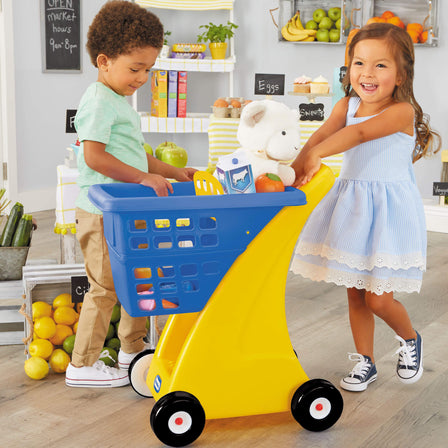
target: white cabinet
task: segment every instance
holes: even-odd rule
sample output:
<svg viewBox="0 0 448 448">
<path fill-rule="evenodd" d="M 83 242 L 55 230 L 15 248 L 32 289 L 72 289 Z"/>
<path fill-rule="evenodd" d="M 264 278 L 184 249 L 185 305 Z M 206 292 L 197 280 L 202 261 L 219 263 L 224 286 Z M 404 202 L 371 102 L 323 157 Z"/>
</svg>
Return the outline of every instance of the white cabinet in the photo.
<svg viewBox="0 0 448 448">
<path fill-rule="evenodd" d="M 186 118 L 171 117 L 165 118 L 154 117 L 144 110 L 149 110 L 150 99 L 146 98 L 144 102 L 138 100 L 138 92 L 133 97 L 133 107 L 141 113 L 142 132 L 182 133 L 189 132 L 207 132 L 211 109 L 202 113 L 187 113 Z M 189 59 L 157 58 L 154 69 L 164 70 L 187 71 L 194 76 L 194 72 L 227 73 L 229 77 L 229 83 L 228 96 L 233 96 L 233 71 L 236 60 L 234 50 L 234 42 L 232 37 L 228 51 L 230 55 L 226 59 L 216 60 L 209 57 L 193 60 Z M 193 14 L 198 11 L 228 10 L 228 20 L 233 22 L 233 6 L 234 0 L 205 0 L 193 2 L 189 0 L 134 0 L 140 6 L 150 9 L 156 8 L 163 9 L 181 10 L 188 14 Z M 164 20 L 164 28 L 171 30 L 176 25 Z M 195 92 L 189 89 L 187 93 L 187 108 L 189 96 L 195 95 Z M 198 35 L 200 30 L 193 30 L 194 36 Z M 210 98 L 210 107 L 213 103 L 214 98 Z M 141 107 L 138 102 L 142 103 Z"/>
</svg>

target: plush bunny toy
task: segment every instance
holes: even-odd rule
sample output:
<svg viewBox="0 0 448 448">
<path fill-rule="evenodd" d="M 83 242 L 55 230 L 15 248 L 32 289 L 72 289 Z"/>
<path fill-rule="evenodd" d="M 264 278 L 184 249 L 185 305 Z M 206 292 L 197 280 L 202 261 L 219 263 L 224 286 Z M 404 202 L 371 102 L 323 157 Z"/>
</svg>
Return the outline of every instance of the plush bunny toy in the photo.
<svg viewBox="0 0 448 448">
<path fill-rule="evenodd" d="M 295 171 L 288 165 L 297 155 L 300 149 L 299 144 L 300 137 L 298 120 L 295 112 L 282 103 L 271 100 L 252 101 L 245 106 L 242 112 L 237 137 L 242 146 L 234 154 L 243 153 L 251 165 L 254 179 L 264 173 L 273 173 L 278 175 L 285 186 L 291 186 L 295 180 Z"/>
</svg>

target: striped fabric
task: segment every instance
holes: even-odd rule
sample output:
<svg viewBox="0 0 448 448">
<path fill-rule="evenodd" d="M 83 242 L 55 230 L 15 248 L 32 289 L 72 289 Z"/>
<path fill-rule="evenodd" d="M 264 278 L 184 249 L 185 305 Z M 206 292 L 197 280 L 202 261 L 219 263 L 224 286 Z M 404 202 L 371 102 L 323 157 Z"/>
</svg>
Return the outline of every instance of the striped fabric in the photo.
<svg viewBox="0 0 448 448">
<path fill-rule="evenodd" d="M 208 130 L 209 146 L 209 158 L 207 171 L 214 172 L 219 157 L 233 152 L 241 146 L 236 136 L 240 120 L 238 119 L 228 118 L 220 119 L 211 114 Z"/>
<path fill-rule="evenodd" d="M 181 10 L 219 10 L 226 9 L 230 10 L 234 8 L 233 7 L 234 0 L 136 0 L 135 3 L 143 7 L 148 8 L 157 8 Z"/>
<path fill-rule="evenodd" d="M 240 145 L 236 137 L 237 129 L 238 131 L 239 120 L 230 118 L 222 119 L 218 119 L 211 115 L 208 131 L 209 139 L 209 150 L 208 171 L 213 172 L 220 156 L 230 154 L 240 147 Z M 311 135 L 321 126 L 323 122 L 311 121 L 299 122 L 300 130 L 300 142 L 301 148 L 305 144 Z M 325 158 L 323 162 L 330 167 L 337 177 L 340 173 L 342 162 L 342 153 Z"/>
<path fill-rule="evenodd" d="M 77 184 L 77 180 L 79 173 L 76 168 L 69 168 L 64 165 L 58 165 L 57 169 L 56 205 L 55 211 L 56 215 L 56 220 L 54 230 L 55 233 L 66 234 L 67 232 L 76 233 L 75 214 L 75 201 L 79 193 L 79 187 Z"/>
<path fill-rule="evenodd" d="M 191 115 L 184 118 L 178 117 L 155 117 L 151 116 L 147 113 L 143 113 L 141 116 L 141 128 L 143 132 L 178 133 L 203 133 L 207 132 L 209 121 L 209 115 L 197 114 L 199 116 L 194 116 L 194 114 L 188 114 Z"/>
</svg>

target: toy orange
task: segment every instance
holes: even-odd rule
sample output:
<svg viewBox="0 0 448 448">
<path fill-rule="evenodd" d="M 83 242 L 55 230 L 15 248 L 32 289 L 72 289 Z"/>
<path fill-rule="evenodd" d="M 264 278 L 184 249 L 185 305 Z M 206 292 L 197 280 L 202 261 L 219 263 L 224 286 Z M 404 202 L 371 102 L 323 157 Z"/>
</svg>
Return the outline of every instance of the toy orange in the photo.
<svg viewBox="0 0 448 448">
<path fill-rule="evenodd" d="M 387 18 L 387 23 L 390 23 L 400 27 L 404 29 L 405 29 L 405 26 L 401 19 L 397 16 L 394 16 L 388 19 Z"/>
<path fill-rule="evenodd" d="M 366 25 L 368 25 L 372 23 L 379 23 L 381 19 L 379 18 L 381 17 L 372 17 L 367 20 Z"/>
<path fill-rule="evenodd" d="M 381 18 L 386 19 L 386 20 L 395 16 L 396 15 L 392 12 L 388 10 L 382 13 Z"/>
<path fill-rule="evenodd" d="M 428 31 L 424 31 L 420 34 L 419 38 L 419 42 L 421 43 L 425 43 L 427 41 L 428 35 Z"/>
<path fill-rule="evenodd" d="M 411 30 L 407 30 L 407 32 L 410 36 L 414 44 L 419 42 L 420 32 L 419 34 L 416 30 L 412 30 L 411 28 Z"/>
<path fill-rule="evenodd" d="M 411 30 L 416 32 L 419 34 L 421 34 L 423 32 L 423 28 L 422 24 L 418 23 L 410 23 L 406 26 L 406 30 L 409 32 Z"/>
</svg>

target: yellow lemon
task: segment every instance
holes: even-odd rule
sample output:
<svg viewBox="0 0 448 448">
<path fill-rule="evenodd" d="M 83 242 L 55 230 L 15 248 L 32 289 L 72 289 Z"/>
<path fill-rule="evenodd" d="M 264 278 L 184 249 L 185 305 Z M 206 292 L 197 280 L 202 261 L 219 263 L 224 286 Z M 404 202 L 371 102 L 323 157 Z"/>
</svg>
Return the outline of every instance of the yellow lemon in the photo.
<svg viewBox="0 0 448 448">
<path fill-rule="evenodd" d="M 48 375 L 49 369 L 48 363 L 43 358 L 37 357 L 32 357 L 25 361 L 24 368 L 26 374 L 31 378 L 37 380 L 43 379 Z"/>
<path fill-rule="evenodd" d="M 56 331 L 55 335 L 51 338 L 49 340 L 52 344 L 57 345 L 62 345 L 66 337 L 67 337 L 73 334 L 73 330 L 67 325 L 61 324 L 56 324 Z"/>
<path fill-rule="evenodd" d="M 75 335 L 77 333 L 78 325 L 78 320 L 73 326 L 73 331 Z"/>
<path fill-rule="evenodd" d="M 52 309 L 51 305 L 45 302 L 41 301 L 37 301 L 32 304 L 32 313 L 33 321 L 34 321 L 39 318 L 42 317 L 46 316 L 51 317 Z"/>
<path fill-rule="evenodd" d="M 39 357 L 45 359 L 43 360 L 48 360 L 53 351 L 53 343 L 46 339 L 36 339 L 38 340 L 33 340 L 30 344 L 28 349 L 29 353 L 32 357 Z"/>
<path fill-rule="evenodd" d="M 73 325 L 78 319 L 79 316 L 73 308 L 66 306 L 62 306 L 57 308 L 56 308 L 54 312 L 54 321 L 59 324 L 69 325 Z"/>
<path fill-rule="evenodd" d="M 66 370 L 70 361 L 70 357 L 64 350 L 60 349 L 56 349 L 56 351 L 55 349 L 50 357 L 49 362 L 49 363 L 52 370 L 56 373 L 64 373 Z"/>
<path fill-rule="evenodd" d="M 68 293 L 62 293 L 57 296 L 53 301 L 53 308 L 56 309 L 62 306 L 74 307 L 74 303 L 72 301 L 71 295 Z"/>
<path fill-rule="evenodd" d="M 34 330 L 38 338 L 44 339 L 48 339 L 54 336 L 56 332 L 56 323 L 51 317 L 45 316 L 36 320 L 34 324 Z"/>
</svg>

